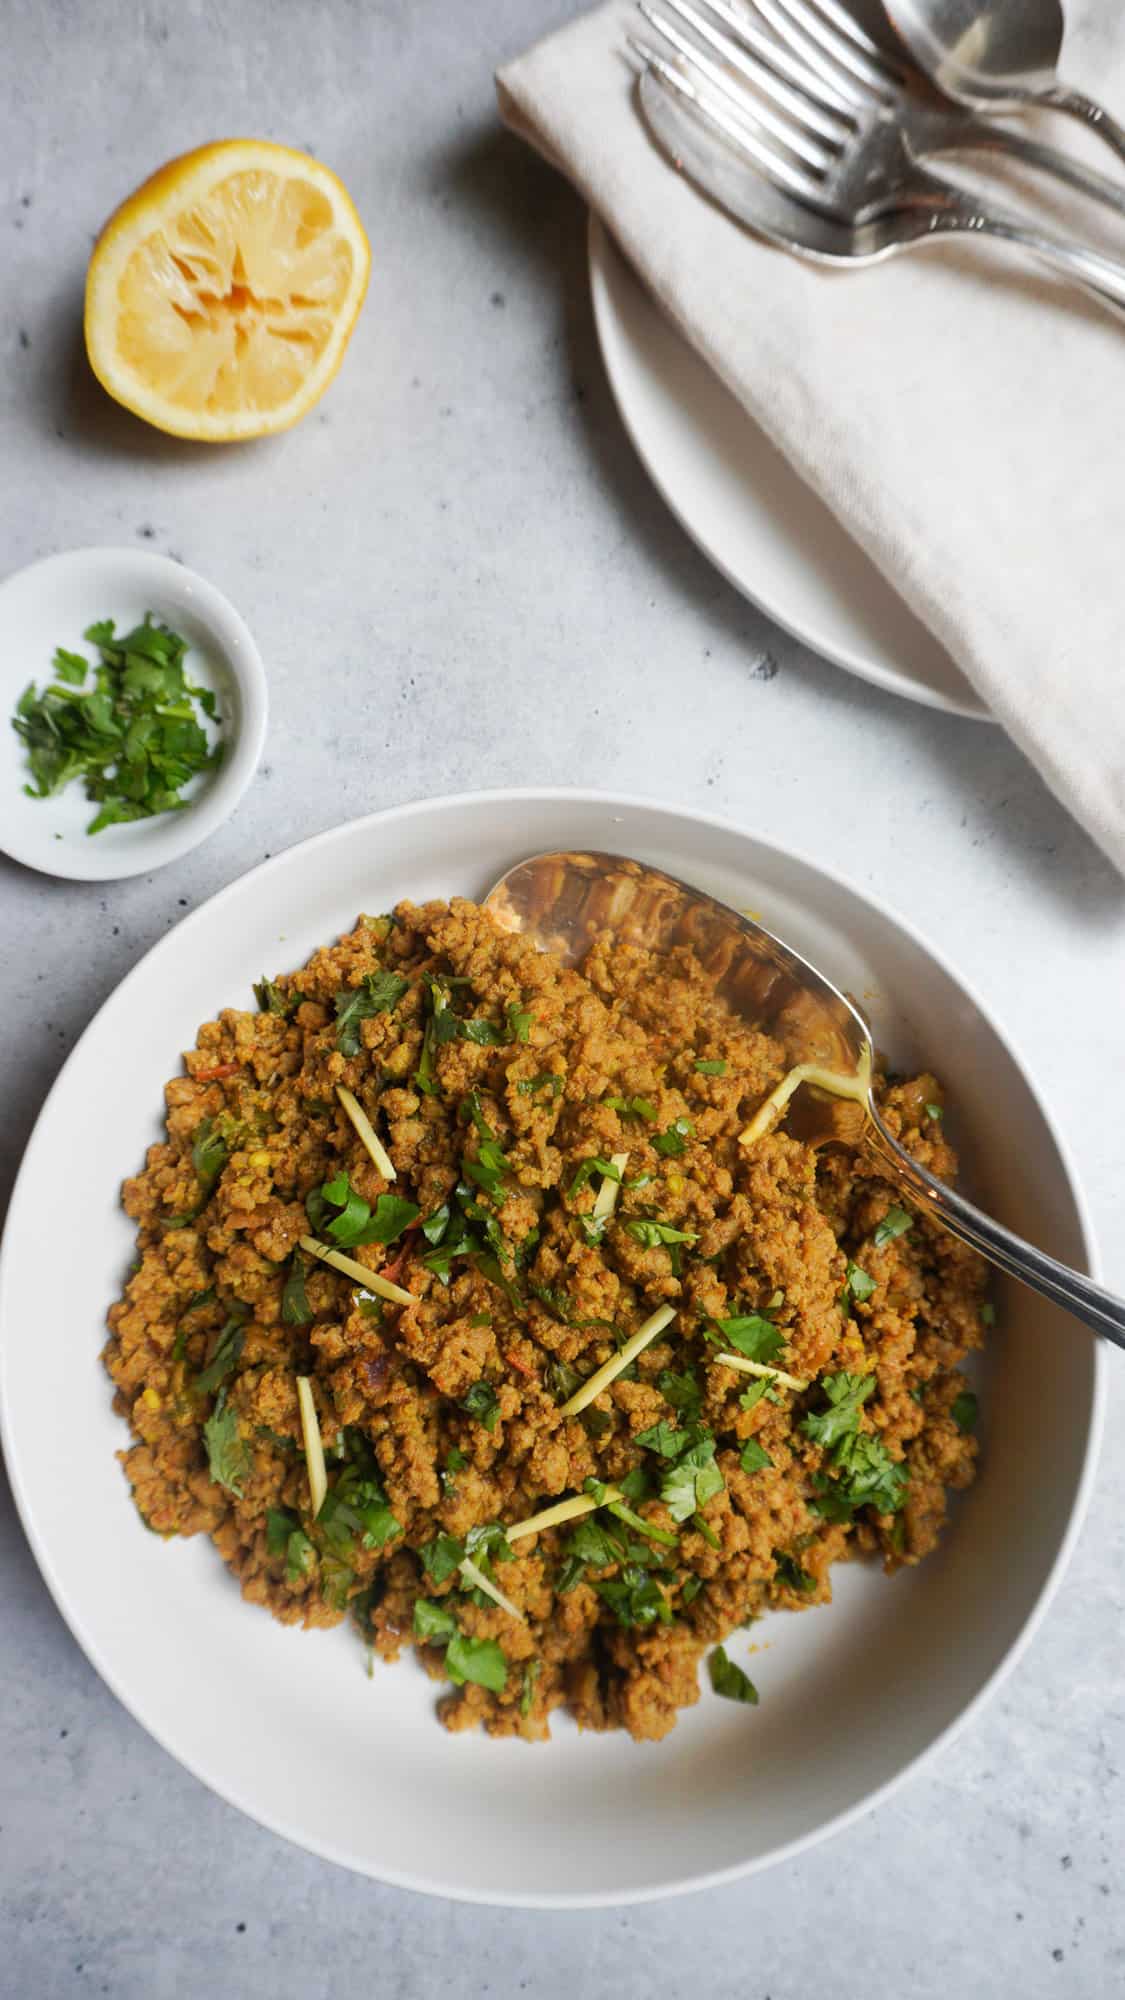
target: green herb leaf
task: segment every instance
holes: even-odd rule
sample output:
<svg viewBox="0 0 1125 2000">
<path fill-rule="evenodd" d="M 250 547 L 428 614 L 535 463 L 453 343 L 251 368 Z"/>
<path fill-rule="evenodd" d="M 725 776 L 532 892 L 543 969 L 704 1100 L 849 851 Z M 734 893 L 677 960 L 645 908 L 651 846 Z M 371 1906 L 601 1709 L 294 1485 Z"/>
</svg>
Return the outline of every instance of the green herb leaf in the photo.
<svg viewBox="0 0 1125 2000">
<path fill-rule="evenodd" d="M 663 1369 L 656 1377 L 656 1387 L 670 1405 L 680 1413 L 688 1423 L 699 1418 L 703 1392 L 697 1377 L 691 1369 L 678 1373 L 670 1369 Z"/>
<path fill-rule="evenodd" d="M 913 1226 L 913 1218 L 900 1206 L 895 1205 L 890 1208 L 885 1216 L 876 1227 L 873 1236 L 874 1246 L 878 1248 L 908 1232 Z"/>
<path fill-rule="evenodd" d="M 871 1506 L 884 1515 L 893 1513 L 904 1503 L 909 1483 L 906 1468 L 892 1459 L 881 1438 L 858 1432 L 843 1439 L 834 1451 L 833 1462 L 840 1476 L 832 1480 L 819 1475 L 813 1480 L 817 1496 L 814 1504 L 823 1517 L 833 1521 L 849 1521 L 860 1507 Z"/>
<path fill-rule="evenodd" d="M 692 1434 L 689 1430 L 677 1428 L 662 1418 L 657 1424 L 637 1434 L 634 1442 L 668 1459 L 675 1459 L 692 1443 Z"/>
<path fill-rule="evenodd" d="M 523 1669 L 522 1689 L 519 1705 L 520 1717 L 527 1718 L 533 1705 L 535 1684 L 542 1672 L 542 1659 L 536 1658 L 526 1662 Z"/>
<path fill-rule="evenodd" d="M 300 1250 L 295 1250 L 292 1255 L 288 1274 L 283 1287 L 281 1306 L 281 1318 L 285 1325 L 306 1325 L 313 1321 L 314 1315 L 306 1293 L 307 1262 Z"/>
<path fill-rule="evenodd" d="M 285 1019 L 290 1018 L 300 1004 L 301 996 L 297 994 L 288 995 L 271 979 L 263 975 L 258 982 L 254 983 L 253 989 L 260 1011 Z"/>
<path fill-rule="evenodd" d="M 770 1385 L 767 1378 L 762 1378 L 750 1384 L 739 1396 L 739 1403 L 741 1408 L 746 1411 L 753 1409 L 761 1399 L 768 1394 Z"/>
<path fill-rule="evenodd" d="M 183 666 L 187 642 L 146 615 L 144 624 L 118 640 L 112 620 L 103 620 L 87 629 L 100 654 L 91 685 L 87 685 L 88 662 L 80 655 L 59 647 L 52 662 L 57 679 L 39 694 L 32 682 L 18 701 L 12 722 L 25 747 L 32 780 L 23 790 L 34 799 L 54 796 L 76 778 L 83 778 L 86 797 L 100 807 L 86 829 L 92 835 L 108 825 L 186 808 L 183 787 L 221 761 L 221 744 L 211 745 L 196 712 L 215 720 L 214 696 L 186 681 Z"/>
<path fill-rule="evenodd" d="M 693 1573 L 689 1573 L 685 1578 L 681 1587 L 681 1601 L 686 1605 L 690 1605 L 695 1599 L 703 1587 L 703 1579 Z"/>
<path fill-rule="evenodd" d="M 667 1223 L 651 1217 L 629 1219 L 625 1225 L 627 1231 L 646 1248 L 696 1242 L 697 1238 L 696 1232 L 682 1231 Z"/>
<path fill-rule="evenodd" d="M 722 1059 L 696 1059 L 693 1066 L 697 1072 L 708 1075 L 721 1076 L 727 1073 L 727 1062 Z"/>
<path fill-rule="evenodd" d="M 228 1318 L 219 1334 L 209 1362 L 197 1377 L 193 1386 L 199 1394 L 213 1393 L 236 1367 L 245 1341 L 245 1308 L 240 1308 Z"/>
<path fill-rule="evenodd" d="M 594 1516 L 590 1514 L 578 1523 L 568 1540 L 567 1551 L 570 1556 L 596 1569 L 608 1568 L 625 1559 L 626 1549 L 623 1540 Z"/>
<path fill-rule="evenodd" d="M 762 1469 L 773 1466 L 774 1462 L 767 1451 L 752 1437 L 743 1444 L 740 1457 L 740 1465 L 743 1472 L 750 1474 Z"/>
<path fill-rule="evenodd" d="M 680 1155 L 685 1151 L 688 1137 L 694 1132 L 693 1122 L 686 1117 L 679 1117 L 667 1128 L 653 1137 L 652 1144 L 656 1152 L 665 1157 L 674 1157 Z"/>
<path fill-rule="evenodd" d="M 458 1571 L 466 1551 L 457 1537 L 442 1531 L 435 1538 L 420 1548 L 419 1553 L 426 1570 L 433 1582 L 440 1583 Z"/>
<path fill-rule="evenodd" d="M 855 1301 L 862 1302 L 868 1300 L 876 1289 L 875 1281 L 853 1261 L 849 1260 L 846 1269 L 845 1289 Z"/>
<path fill-rule="evenodd" d="M 943 1115 L 943 1107 L 934 1103 L 927 1103 L 924 1107 L 928 1118 L 934 1121 L 940 1121 Z"/>
<path fill-rule="evenodd" d="M 480 1380 L 473 1384 L 461 1400 L 461 1408 L 482 1424 L 486 1431 L 493 1432 L 499 1419 L 499 1405 L 495 1391 L 487 1381 Z"/>
<path fill-rule="evenodd" d="M 663 1476 L 660 1487 L 660 1497 L 677 1523 L 687 1520 L 723 1489 L 724 1483 L 721 1472 L 715 1461 L 715 1441 L 709 1432 L 701 1432 L 697 1426 L 694 1438 L 675 1463 Z"/>
<path fill-rule="evenodd" d="M 449 1641 L 446 1653 L 446 1670 L 455 1685 L 472 1682 L 498 1694 L 503 1692 L 507 1680 L 508 1664 L 502 1649 L 496 1641 L 485 1639 L 471 1639 L 458 1632 Z"/>
<path fill-rule="evenodd" d="M 830 1448 L 858 1430 L 861 1406 L 874 1391 L 875 1376 L 852 1374 L 845 1371 L 824 1376 L 821 1385 L 828 1400 L 828 1409 L 805 1416 L 800 1427 L 805 1435 L 825 1448 Z"/>
<path fill-rule="evenodd" d="M 509 1039 L 525 1044 L 529 1042 L 532 1017 L 530 1012 L 520 1008 L 517 1003 L 509 1002 L 506 1009 Z"/>
<path fill-rule="evenodd" d="M 634 1117 L 650 1122 L 656 1122 L 656 1110 L 650 1099 L 644 1096 L 634 1096 L 626 1097 L 611 1095 L 602 1100 L 607 1107 L 614 1110 L 622 1117 Z"/>
<path fill-rule="evenodd" d="M 618 1577 L 604 1579 L 594 1583 L 593 1588 L 611 1610 L 620 1625 L 627 1628 L 648 1626 L 658 1622 L 666 1625 L 672 1622 L 671 1607 L 655 1579 L 642 1565 L 629 1563 L 623 1567 Z"/>
<path fill-rule="evenodd" d="M 498 1521 L 476 1525 L 469 1530 L 465 1538 L 465 1554 L 479 1563 L 482 1556 L 494 1557 L 500 1561 L 515 1560 L 515 1553 L 510 1544 L 503 1526 Z"/>
<path fill-rule="evenodd" d="M 568 1193 L 572 1197 L 578 1193 L 595 1174 L 603 1178 L 619 1184 L 622 1179 L 622 1170 L 612 1161 L 599 1156 L 592 1156 L 582 1160 L 571 1182 Z"/>
<path fill-rule="evenodd" d="M 724 1343 L 739 1354 L 757 1362 L 770 1363 L 785 1345 L 785 1337 L 769 1319 L 759 1313 L 729 1317 L 715 1322 Z"/>
<path fill-rule="evenodd" d="M 791 1554 L 775 1552 L 776 1574 L 776 1581 L 791 1589 L 807 1594 L 816 1588 L 816 1579 L 811 1573 L 803 1568 Z"/>
<path fill-rule="evenodd" d="M 338 992 L 335 997 L 336 1023 L 336 1043 L 339 1053 L 349 1060 L 359 1055 L 362 1045 L 359 1029 L 361 1021 L 385 1013 L 393 1013 L 408 987 L 409 981 L 390 971 L 381 969 L 364 976 L 359 987 Z"/>
<path fill-rule="evenodd" d="M 986 1302 L 979 1308 L 979 1317 L 982 1323 L 990 1328 L 996 1321 L 996 1310 L 993 1304 Z"/>
<path fill-rule="evenodd" d="M 413 1606 L 413 1630 L 416 1637 L 423 1642 L 441 1645 L 453 1638 L 457 1631 L 456 1621 L 450 1609 L 443 1603 L 418 1597 Z"/>
<path fill-rule="evenodd" d="M 544 1089 L 548 1089 L 552 1095 L 558 1095 L 563 1088 L 564 1078 L 559 1073 L 547 1071 L 530 1078 L 520 1079 L 516 1085 L 517 1093 L 524 1095 L 535 1095 Z"/>
<path fill-rule="evenodd" d="M 380 1194 L 373 1209 L 352 1186 L 347 1172 L 340 1172 L 306 1197 L 306 1209 L 315 1232 L 327 1234 L 340 1248 L 349 1248 L 372 1242 L 390 1245 L 418 1218 L 420 1211 L 415 1204 L 391 1193 Z"/>
<path fill-rule="evenodd" d="M 226 1402 L 225 1391 L 221 1391 L 213 1413 L 202 1428 L 208 1458 L 211 1479 L 237 1497 L 242 1497 L 243 1481 L 252 1470 L 251 1448 L 241 1439 L 237 1414 Z"/>
<path fill-rule="evenodd" d="M 965 1389 L 957 1395 L 950 1406 L 950 1415 L 960 1431 L 964 1433 L 972 1433 L 976 1427 L 978 1416 L 978 1399 L 974 1392 Z"/>
<path fill-rule="evenodd" d="M 743 1669 L 730 1659 L 721 1645 L 713 1650 L 708 1660 L 709 1673 L 712 1687 L 717 1694 L 725 1698 L 748 1704 L 757 1705 L 759 1701 L 758 1691 Z"/>
</svg>

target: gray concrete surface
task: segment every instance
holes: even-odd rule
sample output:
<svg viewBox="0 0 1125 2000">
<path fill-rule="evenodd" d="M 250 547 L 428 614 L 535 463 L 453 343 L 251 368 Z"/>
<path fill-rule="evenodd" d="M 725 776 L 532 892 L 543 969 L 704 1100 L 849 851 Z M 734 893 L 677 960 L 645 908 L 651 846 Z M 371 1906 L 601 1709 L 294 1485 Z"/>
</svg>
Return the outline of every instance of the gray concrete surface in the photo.
<svg viewBox="0 0 1125 2000">
<path fill-rule="evenodd" d="M 718 810 L 834 860 L 914 919 L 966 969 L 1042 1077 L 1080 1163 L 1111 1277 L 1125 1289 L 1120 1192 L 1125 1176 L 1120 1028 L 1125 977 L 1125 888 L 998 733 L 877 695 L 786 640 L 706 566 L 650 488 L 615 415 L 590 322 L 581 207 L 561 182 L 497 129 L 489 79 L 493 64 L 566 14 L 566 0 L 412 0 L 47 3 L 1 6 L 0 568 L 79 543 L 133 541 L 178 554 L 228 591 L 255 629 L 269 667 L 274 712 L 264 765 L 240 812 L 197 853 L 157 876 L 102 888 L 56 884 L 1 863 L 3 1166 L 9 1180 L 45 1089 L 93 1011 L 155 938 L 254 861 L 346 816 L 425 793 L 526 781 L 620 786 Z M 1125 1377 L 1117 1375 L 1104 1464 L 1088 1526 L 1049 1623 L 999 1698 L 925 1777 L 833 1844 L 747 1885 L 642 1910 L 545 1917 L 468 1909 L 409 1897 L 337 1871 L 265 1834 L 199 1787 L 141 1732 L 94 1676 L 52 1607 L 7 1501 L 0 1510 L 0 1995 L 29 2000 L 350 1995 L 739 1995 L 741 2000 L 878 2000 L 1111 1995 L 1125 1988 L 1123 1606 Z M 91 237 L 116 201 L 166 155 L 226 132 L 255 132 L 312 148 L 344 174 L 367 221 L 376 258 L 370 297 L 340 380 L 320 411 L 285 440 L 230 452 L 201 452 L 149 433 L 104 400 L 82 362 L 78 308 Z"/>
</svg>

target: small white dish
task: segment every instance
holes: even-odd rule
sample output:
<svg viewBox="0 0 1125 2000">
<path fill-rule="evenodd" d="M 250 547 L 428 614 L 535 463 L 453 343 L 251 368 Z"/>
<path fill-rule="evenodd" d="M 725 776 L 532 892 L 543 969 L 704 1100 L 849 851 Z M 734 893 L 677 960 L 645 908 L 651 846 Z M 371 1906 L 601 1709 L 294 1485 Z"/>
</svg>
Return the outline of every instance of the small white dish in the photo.
<svg viewBox="0 0 1125 2000">
<path fill-rule="evenodd" d="M 214 585 L 167 556 L 126 548 L 81 548 L 38 561 L 0 582 L 0 621 L 5 637 L 0 663 L 0 742 L 0 849 L 28 867 L 60 878 L 110 880 L 150 872 L 185 854 L 209 836 L 235 810 L 258 764 L 265 737 L 268 708 L 266 678 L 260 654 L 242 618 Z M 24 747 L 10 721 L 17 702 L 31 680 L 41 689 L 50 680 L 52 656 L 59 645 L 95 660 L 97 651 L 81 635 L 96 620 L 112 617 L 120 633 L 139 623 L 148 612 L 189 641 L 188 677 L 215 693 L 223 756 L 219 767 L 186 787 L 187 808 L 101 829 L 95 836 L 85 831 L 98 808 L 88 801 L 80 779 L 49 800 L 29 798 L 23 789 L 29 776 Z"/>
<path fill-rule="evenodd" d="M 1094 1269 L 1095 1250 L 1078 1183 L 1040 1095 L 1005 1037 L 957 972 L 907 925 L 826 868 L 716 819 L 628 798 L 532 789 L 402 805 L 320 835 L 259 866 L 176 925 L 126 977 L 73 1050 L 39 1117 L 13 1193 L 0 1263 L 0 1431 L 15 1500 L 46 1582 L 81 1646 L 117 1696 L 166 1749 L 229 1802 L 314 1852 L 402 1887 L 475 1901 L 561 1908 L 636 1901 L 731 1880 L 801 1850 L 885 1796 L 973 1714 L 1018 1658 L 1045 1612 L 1077 1536 L 1095 1473 L 1110 1350 L 1044 1300 L 1003 1280 L 981 1387 L 983 1454 L 979 1479 L 955 1506 L 940 1552 L 890 1580 L 862 1561 L 837 1567 L 832 1605 L 800 1614 L 770 1613 L 754 1631 L 758 1709 L 703 1695 L 662 1743 L 639 1744 L 554 1719 L 550 1746 L 445 1733 L 434 1715 L 436 1688 L 412 1657 L 365 1674 L 357 1634 L 287 1629 L 247 1602 L 205 1537 L 166 1543 L 141 1525 L 116 1455 L 128 1441 L 99 1358 L 106 1312 L 136 1251 L 118 1189 L 160 1135 L 164 1085 L 201 1024 L 224 1006 L 250 1007 L 254 979 L 303 964 L 313 949 L 401 897 L 479 896 L 519 857 L 552 849 L 607 849 L 637 855 L 761 917 L 867 1006 L 880 1045 L 894 1066 L 938 1063 L 971 1190 L 1003 1221 L 1078 1268 Z M 59 1162 L 65 1162 L 67 1256 L 59 1256 Z"/>
<path fill-rule="evenodd" d="M 653 483 L 688 534 L 732 584 L 780 625 L 823 657 L 889 692 L 971 719 L 994 720 L 980 698 L 930 631 L 915 616 L 844 528 L 660 310 L 599 220 L 590 216 L 589 253 L 593 306 L 602 355 L 622 420 Z"/>
</svg>

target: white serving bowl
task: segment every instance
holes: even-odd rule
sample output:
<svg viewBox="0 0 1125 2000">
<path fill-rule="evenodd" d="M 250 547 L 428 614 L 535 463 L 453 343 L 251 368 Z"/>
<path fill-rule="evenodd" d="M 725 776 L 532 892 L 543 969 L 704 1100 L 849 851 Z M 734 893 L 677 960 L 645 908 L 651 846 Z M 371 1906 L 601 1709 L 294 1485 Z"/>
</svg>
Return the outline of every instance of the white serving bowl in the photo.
<svg viewBox="0 0 1125 2000">
<path fill-rule="evenodd" d="M 222 1797 L 312 1850 L 392 1883 L 468 1899 L 547 1907 L 634 1901 L 729 1879 L 799 1850 L 880 1799 L 970 1716 L 1019 1654 L 1045 1610 L 1077 1533 L 1094 1473 L 1106 1359 L 1091 1335 L 1016 1285 L 998 1287 L 999 1325 L 981 1381 L 983 1464 L 936 1557 L 893 1579 L 858 1563 L 838 1571 L 834 1605 L 797 1615 L 774 1613 L 755 1629 L 756 1710 L 705 1695 L 659 1746 L 579 1732 L 560 1718 L 550 1747 L 445 1734 L 433 1718 L 435 1689 L 412 1659 L 365 1676 L 354 1635 L 296 1633 L 246 1604 L 206 1540 L 166 1544 L 140 1526 L 114 1453 L 126 1440 L 98 1360 L 105 1310 L 130 1262 L 132 1237 L 116 1192 L 159 1130 L 163 1084 L 201 1024 L 224 1005 L 252 1005 L 251 980 L 299 965 L 315 946 L 400 898 L 482 893 L 515 858 L 555 847 L 596 847 L 637 855 L 754 912 L 869 1006 L 878 1039 L 896 1064 L 933 1063 L 949 1088 L 950 1122 L 975 1193 L 1007 1223 L 1086 1270 L 1095 1255 L 1081 1197 L 1048 1113 L 1007 1040 L 954 971 L 912 931 L 824 868 L 720 822 L 653 804 L 562 791 L 474 795 L 403 807 L 343 826 L 278 856 L 211 900 L 160 942 L 103 1007 L 65 1066 L 34 1131 L 13 1199 L 0 1267 L 0 1400 L 8 1468 L 27 1533 L 55 1600 L 96 1667 L 145 1727 Z M 66 1173 L 67 1254 L 58 1256 L 58 1172 Z"/>
<path fill-rule="evenodd" d="M 110 880 L 150 872 L 185 854 L 213 833 L 236 808 L 258 764 L 265 738 L 268 707 L 265 670 L 249 629 L 229 601 L 209 582 L 172 558 L 135 549 L 92 547 L 47 557 L 0 582 L 0 628 L 5 633 L 0 663 L 0 701 L 5 725 L 0 731 L 0 848 L 24 865 L 55 876 L 84 880 Z M 62 646 L 96 660 L 96 651 L 81 635 L 96 619 L 113 618 L 120 633 L 140 623 L 147 611 L 188 640 L 187 677 L 214 692 L 224 753 L 219 768 L 189 783 L 186 808 L 86 833 L 97 808 L 87 800 L 80 779 L 49 800 L 30 799 L 23 790 L 28 777 L 24 746 L 9 722 L 17 701 L 30 680 L 42 688 L 49 680 L 54 648 Z"/>
</svg>

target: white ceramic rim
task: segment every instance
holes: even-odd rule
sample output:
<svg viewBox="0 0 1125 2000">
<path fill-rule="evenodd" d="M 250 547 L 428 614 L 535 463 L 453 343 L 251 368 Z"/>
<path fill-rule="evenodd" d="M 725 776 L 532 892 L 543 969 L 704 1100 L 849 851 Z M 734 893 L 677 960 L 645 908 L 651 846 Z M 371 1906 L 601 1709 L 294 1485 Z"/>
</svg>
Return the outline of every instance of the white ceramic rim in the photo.
<svg viewBox="0 0 1125 2000">
<path fill-rule="evenodd" d="M 51 865 L 50 850 L 26 847 L 5 832 L 1 849 L 13 860 L 35 872 L 66 880 L 111 881 L 153 872 L 182 857 L 208 838 L 235 810 L 250 783 L 262 755 L 268 722 L 268 693 L 266 673 L 259 649 L 244 619 L 224 593 L 197 572 L 168 555 L 121 545 L 85 545 L 44 557 L 4 576 L 0 583 L 0 613 L 5 592 L 33 577 L 49 588 L 52 576 L 83 565 L 126 564 L 138 574 L 147 573 L 166 599 L 179 599 L 210 632 L 238 693 L 239 717 L 233 745 L 204 794 L 176 816 L 177 826 L 168 825 L 169 814 L 152 823 L 160 827 L 161 847 L 155 858 L 140 841 L 133 856 L 114 856 L 91 847 L 86 857 L 91 865 L 79 871 L 67 864 L 68 846 L 60 843 L 58 865 Z"/>
<path fill-rule="evenodd" d="M 798 1856 L 860 1819 L 888 1798 L 958 1736 L 1017 1665 L 1039 1629 L 1069 1563 L 1089 1505 L 1102 1441 L 1108 1381 L 1108 1357 L 1103 1343 L 1094 1341 L 1091 1415 L 1080 1476 L 1059 1550 L 1019 1635 L 975 1695 L 927 1747 L 866 1796 L 811 1831 L 746 1862 L 617 1894 L 499 1895 L 391 1869 L 375 1871 L 329 1841 L 312 1841 L 278 1815 L 264 1816 L 237 1788 L 224 1786 L 173 1747 L 162 1728 L 152 1726 L 123 1691 L 115 1674 L 67 1605 L 30 1515 L 16 1470 L 4 1392 L 5 1343 L 0 1338 L 0 1441 L 22 1526 L 55 1605 L 95 1670 L 127 1711 L 166 1752 L 210 1790 L 269 1831 L 322 1858 L 398 1888 L 476 1905 L 553 1910 L 628 1906 L 723 1886 Z M 973 988 L 917 928 L 887 904 L 879 904 L 840 872 L 796 848 L 781 845 L 726 818 L 641 795 L 588 792 L 567 786 L 481 790 L 407 802 L 330 828 L 262 862 L 202 904 L 149 950 L 101 1006 L 94 1020 L 184 928 L 197 924 L 208 910 L 257 881 L 298 850 L 328 850 L 357 829 L 392 828 L 421 810 L 456 810 L 471 802 L 513 807 L 532 802 L 579 803 L 612 812 L 651 811 L 677 813 L 706 828 L 754 839 L 763 849 L 807 867 L 889 920 L 948 972 L 1008 1050 L 1028 1084 L 1066 1174 L 1090 1274 L 1099 1276 L 1100 1258 L 1088 1206 L 1069 1150 L 1017 1047 Z M 82 1049 L 89 1026 L 71 1052 L 45 1101 L 31 1138 Z M 2 1329 L 8 1229 L 0 1243 L 0 1325 Z M 12 1193 L 9 1221 L 15 1212 L 23 1170 L 22 1164 Z"/>
<path fill-rule="evenodd" d="M 680 526 L 724 578 L 777 625 L 826 661 L 897 697 L 972 721 L 996 724 L 996 718 L 979 699 L 965 702 L 912 678 L 907 669 L 890 667 L 842 642 L 838 634 L 795 613 L 790 599 L 776 599 L 726 562 L 690 510 L 685 512 L 676 489 L 670 484 L 652 450 L 620 363 L 620 349 L 625 338 L 612 294 L 609 267 L 611 258 L 629 261 L 594 210 L 589 213 L 587 246 L 593 311 L 603 363 L 624 428 L 648 476 Z"/>
</svg>

